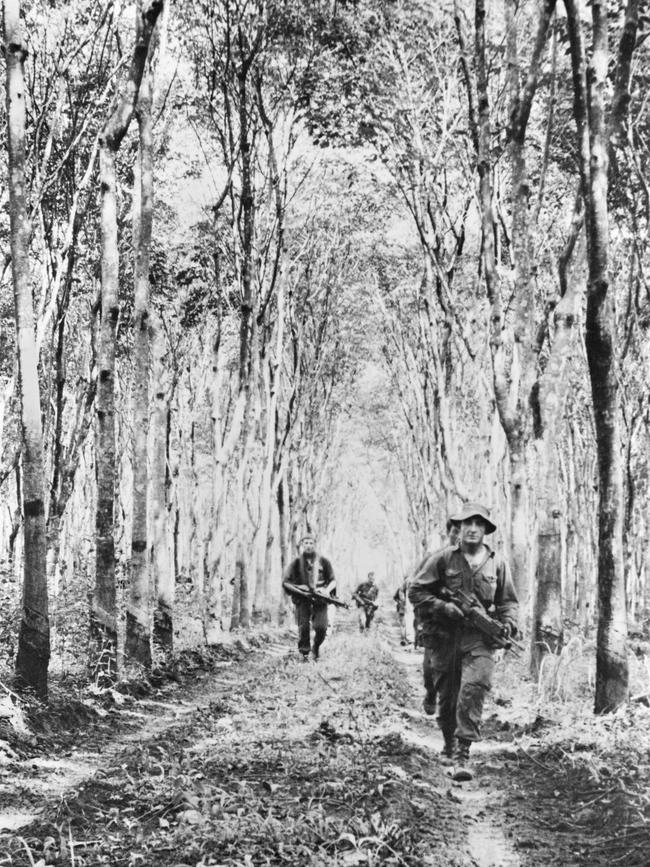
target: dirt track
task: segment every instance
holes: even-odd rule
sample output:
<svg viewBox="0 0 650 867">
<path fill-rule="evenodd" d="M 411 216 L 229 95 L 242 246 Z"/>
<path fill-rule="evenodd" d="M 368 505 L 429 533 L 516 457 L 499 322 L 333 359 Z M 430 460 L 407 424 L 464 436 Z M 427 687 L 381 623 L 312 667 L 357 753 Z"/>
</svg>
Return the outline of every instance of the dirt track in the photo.
<svg viewBox="0 0 650 867">
<path fill-rule="evenodd" d="M 241 649 L 210 660 L 211 671 L 188 668 L 154 694 L 136 699 L 112 695 L 77 707 L 75 712 L 52 711 L 49 727 L 34 740 L 15 743 L 2 766 L 0 864 L 83 865 L 115 864 L 152 865 L 377 864 L 493 867 L 606 864 L 606 856 L 593 848 L 593 828 L 573 822 L 575 788 L 561 769 L 536 758 L 534 748 L 521 748 L 520 728 L 509 723 L 508 698 L 487 708 L 487 738 L 475 751 L 476 779 L 462 784 L 453 782 L 437 757 L 442 743 L 433 720 L 421 713 L 420 654 L 400 648 L 393 626 L 384 626 L 371 636 L 360 636 L 344 626 L 328 638 L 321 663 L 301 663 L 288 640 L 270 641 L 260 650 Z M 644 864 L 632 856 L 625 864 Z"/>
</svg>

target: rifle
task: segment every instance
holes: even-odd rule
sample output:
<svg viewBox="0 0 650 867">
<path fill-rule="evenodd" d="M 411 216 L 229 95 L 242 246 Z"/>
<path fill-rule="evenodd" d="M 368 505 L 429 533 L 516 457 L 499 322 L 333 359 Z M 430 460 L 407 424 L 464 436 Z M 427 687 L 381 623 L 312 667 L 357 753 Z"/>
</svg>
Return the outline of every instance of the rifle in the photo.
<svg viewBox="0 0 650 867">
<path fill-rule="evenodd" d="M 485 610 L 483 606 L 474 595 L 470 595 L 461 590 L 453 591 L 443 586 L 438 592 L 440 596 L 427 598 L 421 602 L 429 602 L 439 598 L 454 604 L 461 610 L 466 620 L 476 629 L 488 638 L 495 647 L 508 650 L 514 647 L 522 651 L 526 648 L 512 637 L 505 636 L 503 624 L 489 615 Z"/>
<path fill-rule="evenodd" d="M 371 607 L 373 610 L 377 610 L 379 606 L 378 604 L 362 595 L 362 594 L 355 593 L 352 597 L 361 602 L 363 606 Z"/>
<path fill-rule="evenodd" d="M 284 581 L 283 586 L 290 595 L 294 595 L 325 603 L 334 605 L 337 607 L 348 609 L 349 605 L 336 597 L 328 595 L 317 590 L 303 585 L 296 585 L 290 582 Z"/>
</svg>

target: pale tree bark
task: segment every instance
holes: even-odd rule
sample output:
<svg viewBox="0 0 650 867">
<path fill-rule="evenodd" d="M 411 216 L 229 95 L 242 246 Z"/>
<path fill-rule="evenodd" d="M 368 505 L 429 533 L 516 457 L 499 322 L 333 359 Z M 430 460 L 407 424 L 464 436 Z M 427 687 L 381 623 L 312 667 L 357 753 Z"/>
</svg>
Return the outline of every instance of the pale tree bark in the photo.
<svg viewBox="0 0 650 867">
<path fill-rule="evenodd" d="M 562 526 L 568 523 L 562 495 L 562 480 L 558 443 L 562 441 L 566 400 L 570 381 L 567 368 L 575 342 L 576 325 L 585 288 L 577 272 L 583 257 L 578 255 L 575 268 L 568 272 L 571 257 L 574 252 L 576 241 L 583 227 L 583 214 L 579 199 L 573 218 L 570 233 L 559 263 L 561 296 L 554 312 L 554 327 L 549 357 L 543 374 L 540 378 L 535 425 L 536 443 L 538 451 L 535 509 L 538 519 L 536 580 L 533 613 L 533 630 L 531 654 L 531 670 L 534 677 L 538 676 L 544 657 L 561 649 L 564 639 Z"/>
<path fill-rule="evenodd" d="M 546 0 L 541 4 L 536 37 L 524 86 L 519 83 L 521 78 L 515 0 L 505 0 L 510 100 L 510 148 L 512 219 L 512 251 L 514 263 L 515 314 L 513 332 L 513 350 L 518 357 L 519 375 L 515 405 L 507 408 L 502 401 L 500 412 L 510 451 L 510 465 L 512 569 L 516 579 L 523 609 L 527 610 L 530 597 L 529 554 L 530 517 L 528 493 L 531 488 L 531 470 L 528 449 L 532 431 L 532 419 L 529 409 L 537 378 L 537 346 L 536 335 L 537 323 L 534 276 L 536 270 L 531 224 L 531 197 L 527 163 L 526 138 L 529 118 L 540 72 L 541 61 L 556 0 Z M 504 387 L 496 393 L 506 393 Z"/>
<path fill-rule="evenodd" d="M 230 416 L 222 411 L 222 386 L 226 366 L 225 361 L 220 358 L 218 340 L 216 335 L 213 342 L 212 375 L 210 381 L 211 424 L 214 459 L 212 470 L 212 498 L 211 528 L 209 544 L 210 553 L 210 566 L 205 597 L 204 627 L 207 643 L 215 643 L 221 630 L 222 614 L 222 584 L 224 575 L 227 521 L 227 506 L 230 493 L 228 476 L 234 460 L 244 421 L 246 394 L 241 392 L 234 396 L 234 404 Z M 237 599 L 236 615 L 234 619 L 235 627 L 238 623 L 239 603 Z M 239 585 L 233 580 L 234 593 L 239 593 Z M 231 611 L 231 623 L 234 618 Z"/>
<path fill-rule="evenodd" d="M 236 474 L 234 503 L 237 519 L 237 538 L 235 572 L 233 587 L 233 597 L 230 628 L 235 629 L 239 627 L 248 628 L 250 624 L 250 594 L 248 566 L 252 558 L 246 548 L 246 540 L 251 538 L 246 531 L 247 525 L 251 523 L 247 518 L 248 509 L 247 502 L 248 488 L 247 481 L 250 476 L 249 470 L 254 440 L 254 426 L 252 417 L 252 408 L 249 408 L 249 417 L 244 426 L 245 436 L 240 444 L 239 463 Z M 252 367 L 256 371 L 257 361 Z"/>
<path fill-rule="evenodd" d="M 91 669 L 101 681 L 112 682 L 116 676 L 117 658 L 117 622 L 115 568 L 115 518 L 114 511 L 116 488 L 115 397 L 114 391 L 115 369 L 115 341 L 119 304 L 119 268 L 115 158 L 133 116 L 146 63 L 153 29 L 162 8 L 162 0 L 146 0 L 138 4 L 136 15 L 136 41 L 129 71 L 123 91 L 100 136 L 101 236 L 101 314 L 99 330 L 95 449 L 97 488 L 96 529 L 96 577 L 91 609 Z"/>
<path fill-rule="evenodd" d="M 260 488 L 260 529 L 256 540 L 257 554 L 257 577 L 254 595 L 255 610 L 268 620 L 271 611 L 270 588 L 270 559 L 272 535 L 271 527 L 273 492 L 277 487 L 276 469 L 277 465 L 277 444 L 276 422 L 281 370 L 284 347 L 284 283 L 281 278 L 278 284 L 276 338 L 275 355 L 266 368 L 265 382 L 266 390 L 266 420 L 264 464 Z"/>
<path fill-rule="evenodd" d="M 130 589 L 126 620 L 125 655 L 147 668 L 151 668 L 151 580 L 150 561 L 147 550 L 148 454 L 150 352 L 149 269 L 153 214 L 153 198 L 152 73 L 150 65 L 143 75 L 136 111 L 139 129 L 138 170 L 135 177 L 138 189 L 134 191 L 134 249 L 135 257 L 134 280 L 134 352 L 132 399 L 133 427 L 133 514 L 130 573 Z"/>
<path fill-rule="evenodd" d="M 96 389 L 96 380 L 90 372 L 79 393 L 74 394 L 72 399 L 76 404 L 76 411 L 70 414 L 74 419 L 67 436 L 67 442 L 63 441 L 65 410 L 71 399 L 66 394 L 67 377 L 66 350 L 68 339 L 68 315 L 78 255 L 78 235 L 90 205 L 91 195 L 86 194 L 92 178 L 98 153 L 98 141 L 95 140 L 84 173 L 74 191 L 62 248 L 55 252 L 57 265 L 52 288 L 52 306 L 55 312 L 52 328 L 52 342 L 54 347 L 54 394 L 52 400 L 53 422 L 51 426 L 51 475 L 47 524 L 48 551 L 47 556 L 47 572 L 51 587 L 57 580 L 61 541 L 60 536 L 64 513 L 73 491 L 75 475 L 83 447 L 92 424 L 92 412 Z M 42 342 L 45 334 L 45 323 L 41 321 L 37 330 L 37 346 Z M 94 368 L 94 358 L 88 361 L 89 372 Z"/>
<path fill-rule="evenodd" d="M 274 491 L 277 485 L 283 443 L 278 430 L 278 409 L 285 344 L 284 224 L 287 192 L 286 185 L 286 164 L 283 173 L 279 168 L 274 137 L 274 122 L 266 110 L 261 79 L 258 75 L 255 80 L 256 104 L 265 135 L 268 151 L 269 187 L 273 194 L 274 206 L 273 211 L 275 240 L 273 261 L 259 317 L 263 319 L 270 306 L 271 297 L 275 296 L 275 343 L 273 355 L 264 361 L 263 380 L 266 418 L 263 466 L 260 483 L 260 522 L 255 541 L 257 574 L 253 599 L 254 610 L 268 620 L 271 616 L 271 591 L 270 584 L 273 537 L 272 531 Z"/>
<path fill-rule="evenodd" d="M 162 319 L 155 315 L 152 319 L 152 397 L 153 403 L 150 430 L 151 453 L 149 483 L 151 511 L 151 544 L 149 555 L 155 590 L 153 635 L 155 644 L 164 652 L 170 652 L 173 648 L 173 616 L 175 589 L 174 561 L 171 548 L 169 487 L 171 483 L 169 475 L 170 380 L 166 365 L 166 347 Z"/>
<path fill-rule="evenodd" d="M 580 167 L 586 220 L 588 275 L 586 330 L 585 336 L 596 432 L 599 487 L 598 526 L 598 617 L 595 713 L 606 713 L 619 707 L 627 699 L 629 684 L 625 583 L 622 535 L 623 505 L 623 476 L 616 352 L 616 324 L 609 274 L 608 170 L 612 136 L 617 136 L 624 124 L 629 92 L 630 63 L 635 44 L 638 0 L 628 0 L 626 22 L 616 66 L 615 89 L 610 129 L 606 121 L 609 59 L 607 5 L 599 0 L 591 2 L 592 38 L 590 59 L 587 65 L 580 6 L 573 0 L 565 0 L 573 71 L 574 107 L 581 149 Z"/>
<path fill-rule="evenodd" d="M 169 493 L 171 485 L 169 469 L 170 407 L 172 388 L 166 362 L 166 342 L 162 318 L 154 312 L 150 320 L 151 380 L 151 411 L 149 429 L 149 447 L 148 499 L 150 506 L 148 513 L 148 538 L 150 542 L 147 554 L 153 587 L 153 642 L 165 654 L 172 652 L 174 639 L 173 622 L 175 591 L 175 576 L 170 523 L 171 505 Z M 162 65 L 166 56 L 170 3 L 165 3 L 162 13 L 158 62 Z"/>
<path fill-rule="evenodd" d="M 67 499 L 62 497 L 62 482 L 64 473 L 63 414 L 65 399 L 66 369 L 65 344 L 67 311 L 72 287 L 75 259 L 76 237 L 76 229 L 71 251 L 68 257 L 62 291 L 57 300 L 57 312 L 53 335 L 54 353 L 54 394 L 52 402 L 54 407 L 54 423 L 52 427 L 52 472 L 50 488 L 50 500 L 47 515 L 47 531 L 48 541 L 47 572 L 49 577 L 54 578 L 59 558 L 60 536 L 60 526 Z"/>
<path fill-rule="evenodd" d="M 239 452 L 240 467 L 237 473 L 235 505 L 238 523 L 236 565 L 230 628 L 248 627 L 250 617 L 248 564 L 251 559 L 246 542 L 246 486 L 244 480 L 252 444 L 252 418 L 259 367 L 259 330 L 257 321 L 258 303 L 256 284 L 255 218 L 256 214 L 253 151 L 253 140 L 255 136 L 249 103 L 249 73 L 260 46 L 259 37 L 244 57 L 240 42 L 241 61 L 237 74 L 239 109 L 239 140 L 241 168 L 241 246 L 239 380 L 239 390 L 244 396 L 244 414 Z"/>
<path fill-rule="evenodd" d="M 202 570 L 204 586 L 203 601 L 203 613 L 204 633 L 207 645 L 218 642 L 221 629 L 221 578 L 220 567 L 224 544 L 224 527 L 220 511 L 220 507 L 224 499 L 225 474 L 216 459 L 222 444 L 222 411 L 223 363 L 220 356 L 222 322 L 219 316 L 216 332 L 210 336 L 210 362 L 206 398 L 210 408 L 210 442 L 211 448 L 207 474 L 210 481 L 207 512 L 207 530 L 202 541 L 204 553 Z"/>
<path fill-rule="evenodd" d="M 14 290 L 18 379 L 21 415 L 22 463 L 22 504 L 24 527 L 24 576 L 21 623 L 16 664 L 16 673 L 19 684 L 33 689 L 41 698 L 47 698 L 50 643 L 46 557 L 47 548 L 44 501 L 44 462 L 37 352 L 34 329 L 34 312 L 30 278 L 29 247 L 31 230 L 27 211 L 25 182 L 25 132 L 26 118 L 24 64 L 27 54 L 20 23 L 20 5 L 18 0 L 4 0 L 4 37 L 5 43 L 7 122 L 9 167 L 10 225 L 12 268 Z"/>
</svg>

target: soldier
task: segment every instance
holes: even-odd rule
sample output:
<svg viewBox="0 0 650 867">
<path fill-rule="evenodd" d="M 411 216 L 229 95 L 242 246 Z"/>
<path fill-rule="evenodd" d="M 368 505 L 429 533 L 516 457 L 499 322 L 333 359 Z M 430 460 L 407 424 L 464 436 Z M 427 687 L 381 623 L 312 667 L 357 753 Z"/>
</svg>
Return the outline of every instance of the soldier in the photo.
<svg viewBox="0 0 650 867">
<path fill-rule="evenodd" d="M 408 584 L 408 576 L 406 576 L 400 584 L 394 594 L 393 599 L 396 604 L 396 612 L 399 624 L 400 632 L 400 643 L 403 647 L 409 644 L 407 633 L 405 617 L 406 611 L 406 596 Z"/>
<path fill-rule="evenodd" d="M 369 572 L 366 581 L 359 584 L 352 596 L 357 605 L 359 617 L 359 626 L 362 633 L 370 629 L 376 611 L 378 607 L 376 601 L 378 594 L 378 588 L 374 579 L 374 572 Z"/>
<path fill-rule="evenodd" d="M 416 646 L 420 645 L 424 648 L 423 663 L 423 678 L 425 690 L 425 696 L 423 702 L 423 710 L 428 715 L 434 715 L 436 711 L 436 699 L 437 699 L 434 673 L 432 665 L 432 649 L 419 641 L 419 635 L 422 625 L 416 610 L 414 618 L 415 640 Z M 457 545 L 460 531 L 460 523 L 450 517 L 446 522 L 447 544 L 441 550 L 447 547 Z M 414 574 L 418 574 L 432 554 L 428 554 L 417 567 Z"/>
<path fill-rule="evenodd" d="M 444 590 L 453 591 L 461 590 L 476 597 L 484 609 L 503 625 L 504 636 L 514 636 L 517 629 L 518 603 L 507 562 L 484 542 L 484 537 L 493 533 L 496 527 L 487 508 L 479 503 L 468 503 L 452 518 L 460 522 L 460 543 L 435 553 L 428 559 L 409 585 L 409 596 L 422 622 L 420 633 L 422 643 L 430 649 L 431 670 L 439 701 L 438 720 L 444 739 L 443 755 L 454 758 L 454 779 L 472 779 L 468 766 L 471 742 L 479 740 L 484 698 L 491 687 L 495 658 L 495 649 L 486 637 L 466 620 L 462 610 L 454 603 L 442 598 Z"/>
<path fill-rule="evenodd" d="M 308 659 L 311 650 L 314 660 L 318 660 L 320 648 L 325 638 L 328 625 L 328 603 L 314 600 L 294 593 L 287 587 L 287 583 L 317 590 L 328 595 L 335 595 L 336 582 L 330 561 L 316 552 L 316 539 L 312 533 L 305 533 L 300 542 L 301 555 L 291 562 L 285 573 L 282 586 L 291 597 L 294 604 L 299 633 L 298 642 L 298 649 L 304 661 Z M 310 626 L 313 622 L 314 635 L 312 644 Z"/>
</svg>

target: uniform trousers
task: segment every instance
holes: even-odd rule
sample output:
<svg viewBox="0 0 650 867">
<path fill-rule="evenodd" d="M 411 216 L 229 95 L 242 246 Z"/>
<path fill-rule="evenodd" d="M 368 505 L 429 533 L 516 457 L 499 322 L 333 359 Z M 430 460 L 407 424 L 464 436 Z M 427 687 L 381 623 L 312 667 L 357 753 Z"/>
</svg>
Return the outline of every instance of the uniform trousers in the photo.
<svg viewBox="0 0 650 867">
<path fill-rule="evenodd" d="M 461 650 L 460 636 L 451 636 L 447 641 L 430 649 L 425 658 L 425 687 L 438 695 L 438 723 L 446 740 L 456 737 L 471 741 L 481 740 L 480 730 L 485 698 L 492 685 L 492 680 L 495 663 L 495 651 L 479 641 L 470 648 Z"/>
<path fill-rule="evenodd" d="M 302 599 L 296 603 L 296 617 L 299 633 L 298 648 L 301 653 L 307 655 L 312 648 L 316 655 L 325 638 L 328 625 L 328 617 L 327 604 L 318 604 L 309 599 Z M 311 640 L 311 627 L 312 623 L 314 631 L 313 644 Z"/>
</svg>

